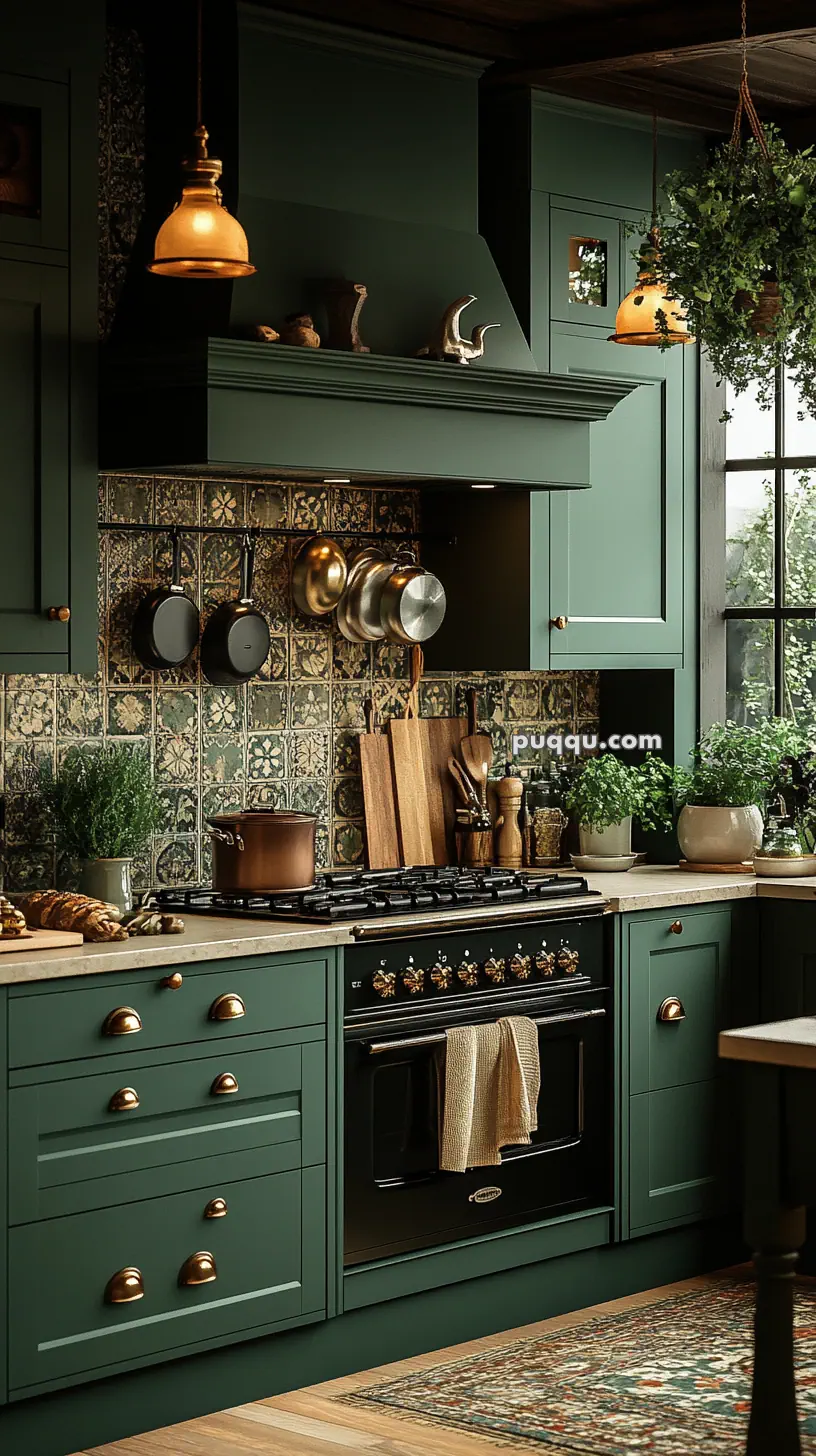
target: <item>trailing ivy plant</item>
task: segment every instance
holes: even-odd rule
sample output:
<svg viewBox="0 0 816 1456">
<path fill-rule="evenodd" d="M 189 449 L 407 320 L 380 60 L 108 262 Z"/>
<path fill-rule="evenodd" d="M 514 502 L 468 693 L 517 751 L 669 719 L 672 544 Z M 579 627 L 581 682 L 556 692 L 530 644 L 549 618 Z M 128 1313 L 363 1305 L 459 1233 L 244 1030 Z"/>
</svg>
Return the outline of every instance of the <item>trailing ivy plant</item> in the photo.
<svg viewBox="0 0 816 1456">
<path fill-rule="evenodd" d="M 164 817 L 161 800 L 152 778 L 149 757 L 145 751 L 124 745 L 110 745 L 94 750 L 70 749 L 55 775 L 49 766 L 43 773 L 40 788 L 42 805 L 51 818 L 60 847 L 71 856 L 82 859 L 113 858 L 131 858 L 146 847 L 153 833 L 162 827 Z"/>
<path fill-rule="evenodd" d="M 795 381 L 803 406 L 816 416 L 816 157 L 811 146 L 801 152 L 789 149 L 776 126 L 764 128 L 764 148 L 754 136 L 736 143 L 723 143 L 695 166 L 670 173 L 662 183 L 672 211 L 660 217 L 659 249 L 648 252 L 646 260 L 654 279 L 665 285 L 670 299 L 680 301 L 688 329 L 706 349 L 719 378 L 727 380 L 738 394 L 757 381 L 760 408 L 772 407 L 775 369 L 783 364 Z M 761 333 L 752 324 L 752 301 L 759 301 L 765 282 L 778 285 L 779 312 Z M 666 317 L 657 317 L 666 348 L 670 341 Z"/>
<path fill-rule="evenodd" d="M 662 760 L 650 754 L 640 766 L 630 765 L 613 754 L 606 753 L 585 761 L 567 796 L 567 807 L 581 826 L 600 831 L 634 815 L 645 828 L 671 827 L 672 818 L 673 770 Z"/>
</svg>

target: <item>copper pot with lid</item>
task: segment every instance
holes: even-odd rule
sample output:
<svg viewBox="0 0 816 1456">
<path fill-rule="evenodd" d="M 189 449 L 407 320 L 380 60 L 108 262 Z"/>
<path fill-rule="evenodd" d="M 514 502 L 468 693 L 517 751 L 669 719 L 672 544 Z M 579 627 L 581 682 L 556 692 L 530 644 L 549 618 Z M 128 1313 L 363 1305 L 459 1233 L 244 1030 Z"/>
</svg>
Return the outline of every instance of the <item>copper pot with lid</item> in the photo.
<svg viewBox="0 0 816 1456">
<path fill-rule="evenodd" d="M 217 815 L 207 819 L 213 842 L 213 887 L 216 891 L 236 893 L 252 892 L 269 893 L 310 888 L 315 883 L 315 843 L 317 816 L 303 812 L 250 809 Z"/>
</svg>

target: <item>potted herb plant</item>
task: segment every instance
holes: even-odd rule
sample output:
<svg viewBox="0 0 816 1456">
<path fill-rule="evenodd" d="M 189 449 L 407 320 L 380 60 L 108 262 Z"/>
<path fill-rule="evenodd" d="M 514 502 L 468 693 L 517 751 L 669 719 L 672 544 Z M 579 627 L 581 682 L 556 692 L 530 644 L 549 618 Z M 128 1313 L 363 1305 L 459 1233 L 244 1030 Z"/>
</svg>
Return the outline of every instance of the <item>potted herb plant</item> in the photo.
<svg viewBox="0 0 816 1456">
<path fill-rule="evenodd" d="M 153 781 L 148 753 L 125 745 L 107 745 L 91 752 L 77 748 L 70 750 L 56 773 L 46 769 L 41 782 L 41 800 L 53 823 L 61 850 L 80 861 L 80 889 L 85 893 L 118 906 L 124 913 L 132 908 L 131 866 L 133 857 L 148 846 L 152 835 L 164 822 L 161 801 Z"/>
<path fill-rule="evenodd" d="M 788 720 L 772 719 L 761 726 L 738 725 L 729 721 L 712 725 L 701 738 L 692 758 L 692 770 L 676 770 L 676 798 L 682 805 L 677 828 L 681 851 L 686 860 L 697 863 L 738 863 L 752 859 L 762 843 L 764 810 L 778 779 L 780 765 L 786 755 L 795 750 L 799 736 L 795 725 Z"/>
<path fill-rule="evenodd" d="M 640 766 L 632 766 L 609 752 L 584 762 L 567 796 L 567 806 L 578 822 L 581 854 L 585 855 L 620 858 L 631 854 L 632 821 L 635 816 L 645 828 L 668 827 L 671 823 L 673 770 L 661 760 L 651 755 Z"/>
<path fill-rule="evenodd" d="M 664 284 L 670 297 L 682 304 L 686 328 L 704 345 L 718 375 L 740 393 L 757 380 L 759 405 L 768 409 L 773 401 L 776 368 L 783 363 L 795 382 L 802 405 L 816 415 L 816 156 L 812 147 L 799 152 L 788 147 L 777 128 L 755 124 L 752 137 L 720 145 L 695 166 L 670 173 L 663 183 L 672 211 L 661 219 L 659 250 L 651 258 L 654 281 Z M 657 319 L 667 345 L 671 342 L 668 317 Z"/>
</svg>

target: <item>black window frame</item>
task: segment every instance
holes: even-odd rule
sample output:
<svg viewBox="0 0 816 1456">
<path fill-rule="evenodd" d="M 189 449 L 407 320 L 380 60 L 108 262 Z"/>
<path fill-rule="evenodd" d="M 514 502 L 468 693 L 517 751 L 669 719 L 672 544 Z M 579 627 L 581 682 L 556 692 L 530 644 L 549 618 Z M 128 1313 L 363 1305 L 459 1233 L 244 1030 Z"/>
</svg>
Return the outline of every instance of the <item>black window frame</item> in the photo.
<svg viewBox="0 0 816 1456">
<path fill-rule="evenodd" d="M 784 449 L 785 381 L 783 367 L 776 369 L 774 396 L 774 452 L 758 457 L 724 459 L 725 474 L 760 470 L 773 475 L 774 497 L 774 523 L 773 604 L 769 606 L 723 606 L 722 613 L 723 620 L 772 620 L 774 624 L 773 645 L 773 716 L 783 716 L 785 688 L 785 642 L 784 623 L 789 620 L 811 620 L 816 618 L 816 606 L 794 606 L 785 604 L 786 584 L 785 536 L 785 472 L 800 470 L 816 470 L 816 454 L 804 456 L 785 456 Z"/>
</svg>

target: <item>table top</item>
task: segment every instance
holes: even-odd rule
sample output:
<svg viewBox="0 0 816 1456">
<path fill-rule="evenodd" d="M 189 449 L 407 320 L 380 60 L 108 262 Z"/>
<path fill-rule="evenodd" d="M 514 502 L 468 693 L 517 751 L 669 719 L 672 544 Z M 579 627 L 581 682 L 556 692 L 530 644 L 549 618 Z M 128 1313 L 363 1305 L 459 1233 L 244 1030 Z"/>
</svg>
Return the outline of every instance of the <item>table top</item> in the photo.
<svg viewBox="0 0 816 1456">
<path fill-rule="evenodd" d="M 816 1017 L 801 1017 L 722 1032 L 719 1036 L 719 1056 L 727 1059 L 789 1067 L 816 1069 Z"/>
</svg>

